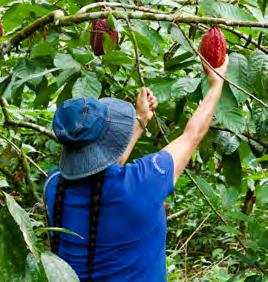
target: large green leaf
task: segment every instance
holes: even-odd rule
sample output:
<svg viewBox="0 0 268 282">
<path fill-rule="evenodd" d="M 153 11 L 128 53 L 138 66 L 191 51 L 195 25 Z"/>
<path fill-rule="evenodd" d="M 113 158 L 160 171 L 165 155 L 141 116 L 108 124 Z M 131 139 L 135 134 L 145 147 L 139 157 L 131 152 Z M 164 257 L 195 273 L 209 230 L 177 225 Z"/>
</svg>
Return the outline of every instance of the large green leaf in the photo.
<svg viewBox="0 0 268 282">
<path fill-rule="evenodd" d="M 40 5 L 36 5 L 28 3 L 20 3 L 18 4 L 12 5 L 5 13 L 3 17 L 3 21 L 6 32 L 10 31 L 19 26 L 22 24 L 24 20 L 34 15 L 35 17 L 39 16 L 43 16 L 49 12 L 44 6 Z"/>
<path fill-rule="evenodd" d="M 185 38 L 183 34 L 179 28 L 175 25 L 172 25 L 171 29 L 170 30 L 170 34 L 171 36 L 174 41 L 179 43 L 184 50 L 189 52 L 195 55 L 194 52 L 188 42 Z"/>
<path fill-rule="evenodd" d="M 236 151 L 231 154 L 232 155 L 224 155 L 223 153 L 222 157 L 223 173 L 226 179 L 226 183 L 231 186 L 233 186 L 237 189 L 239 190 L 241 185 L 242 177 L 242 169 L 241 165 L 240 158 L 238 151 L 236 149 Z"/>
<path fill-rule="evenodd" d="M 156 30 L 152 28 L 146 23 L 142 21 L 136 21 L 135 24 L 135 29 L 141 34 L 147 38 L 153 46 L 153 49 L 157 52 L 162 52 L 164 43 L 164 39 L 163 38 Z"/>
<path fill-rule="evenodd" d="M 41 260 L 43 265 L 49 282 L 56 282 L 54 281 L 61 282 L 67 282 L 65 281 L 72 282 L 79 282 L 79 279 L 73 269 L 63 260 L 52 253 L 48 252 L 46 252 L 41 254 Z"/>
<path fill-rule="evenodd" d="M 69 54 L 57 53 L 54 59 L 54 64 L 56 67 L 64 70 L 69 69 L 76 69 L 77 71 L 81 69 L 81 65 Z"/>
<path fill-rule="evenodd" d="M 74 83 L 72 94 L 73 98 L 88 97 L 92 97 L 97 98 L 100 96 L 102 87 L 100 82 L 98 80 L 95 73 L 91 72 L 83 72 L 81 77 Z"/>
<path fill-rule="evenodd" d="M 156 96 L 159 102 L 163 102 L 171 98 L 172 94 L 172 88 L 173 84 L 177 81 L 173 78 L 158 78 L 148 81 L 148 85 Z"/>
<path fill-rule="evenodd" d="M 216 207 L 220 206 L 219 205 L 219 200 L 218 196 L 215 192 L 211 186 L 205 179 L 198 176 L 194 176 L 188 169 L 187 171 L 192 177 L 195 181 L 199 187 L 208 198 L 212 204 Z"/>
<path fill-rule="evenodd" d="M 11 281 L 18 282 L 23 281 L 26 260 L 27 254 L 27 248 L 22 235 L 17 224 L 11 216 L 7 209 L 0 206 L 0 268 L 0 281 Z"/>
<path fill-rule="evenodd" d="M 132 60 L 127 54 L 121 51 L 113 51 L 106 54 L 103 57 L 103 62 L 104 64 L 119 65 L 125 65 L 132 64 L 133 61 Z"/>
<path fill-rule="evenodd" d="M 220 226 L 215 227 L 217 228 L 217 229 L 222 231 L 228 233 L 235 235 L 241 235 L 241 232 L 237 229 L 231 226 L 222 225 Z"/>
<path fill-rule="evenodd" d="M 229 132 L 224 131 L 220 131 L 217 136 L 216 140 L 215 140 L 216 142 L 219 146 L 219 148 L 222 154 L 229 155 L 230 155 L 237 150 L 240 144 L 240 140 L 234 135 Z"/>
<path fill-rule="evenodd" d="M 248 61 L 246 57 L 241 54 L 237 53 L 232 53 L 229 57 L 229 63 L 227 77 L 233 82 L 244 89 L 250 92 L 251 90 L 248 80 Z M 231 85 L 230 86 L 230 87 L 238 103 L 243 103 L 248 97 L 243 92 L 239 90 L 235 87 Z"/>
<path fill-rule="evenodd" d="M 39 251 L 37 247 L 37 239 L 33 231 L 32 227 L 31 220 L 25 210 L 21 207 L 18 204 L 11 196 L 5 193 L 3 194 L 5 194 L 7 206 L 10 213 L 13 218 L 18 225 L 23 235 L 25 241 L 28 247 L 34 256 L 36 260 L 40 260 Z"/>
<path fill-rule="evenodd" d="M 249 82 L 251 86 L 255 91 L 257 95 L 264 98 L 265 99 L 267 99 L 268 87 L 268 56 L 266 55 L 262 52 L 258 50 L 257 50 L 250 56 L 249 61 Z"/>
<path fill-rule="evenodd" d="M 230 3 L 224 3 L 220 1 L 210 0 L 201 0 L 199 3 L 202 8 L 205 12 L 206 14 L 215 17 L 220 17 L 224 18 L 240 20 L 251 21 L 256 21 L 256 18 L 250 14 L 246 12 L 237 6 Z"/>
<path fill-rule="evenodd" d="M 179 78 L 172 86 L 172 90 L 171 88 L 172 94 L 171 92 L 172 97 L 182 97 L 188 94 L 189 93 L 193 93 L 197 88 L 201 81 L 201 80 L 202 79 L 198 78 L 182 77 L 184 78 Z"/>
<path fill-rule="evenodd" d="M 258 0 L 258 4 L 262 12 L 263 16 L 265 15 L 267 4 L 267 0 Z"/>
</svg>

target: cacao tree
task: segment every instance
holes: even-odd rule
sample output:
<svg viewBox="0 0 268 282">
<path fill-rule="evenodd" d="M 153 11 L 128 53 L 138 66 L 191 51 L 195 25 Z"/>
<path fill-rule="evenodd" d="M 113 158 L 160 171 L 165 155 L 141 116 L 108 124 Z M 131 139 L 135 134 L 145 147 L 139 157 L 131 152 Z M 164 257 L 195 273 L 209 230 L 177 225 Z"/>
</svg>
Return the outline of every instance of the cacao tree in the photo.
<svg viewBox="0 0 268 282">
<path fill-rule="evenodd" d="M 91 97 L 115 97 L 134 102 L 139 87 L 145 85 L 151 88 L 158 99 L 159 105 L 155 118 L 131 155 L 133 159 L 161 149 L 165 144 L 182 133 L 186 123 L 208 90 L 208 82 L 200 61 L 206 59 L 198 52 L 201 39 L 208 30 L 218 28 L 225 37 L 230 62 L 221 100 L 218 105 L 210 130 L 197 149 L 184 173 L 176 184 L 176 193 L 168 199 L 168 224 L 167 257 L 168 281 L 265 281 L 268 268 L 268 175 L 267 171 L 268 161 L 268 17 L 266 0 L 246 0 L 240 1 L 218 0 L 143 0 L 139 1 L 123 0 L 116 2 L 99 2 L 79 0 L 34 0 L 14 1 L 0 0 L 0 179 L 0 281 L 78 281 L 74 271 L 62 260 L 50 252 L 48 236 L 51 229 L 47 228 L 45 210 L 42 199 L 42 184 L 48 172 L 57 166 L 61 149 L 51 129 L 51 122 L 56 106 L 68 98 Z M 208 42 L 199 49 L 205 57 L 206 50 L 201 50 L 216 43 Z M 57 232 L 73 232 L 58 228 Z"/>
</svg>

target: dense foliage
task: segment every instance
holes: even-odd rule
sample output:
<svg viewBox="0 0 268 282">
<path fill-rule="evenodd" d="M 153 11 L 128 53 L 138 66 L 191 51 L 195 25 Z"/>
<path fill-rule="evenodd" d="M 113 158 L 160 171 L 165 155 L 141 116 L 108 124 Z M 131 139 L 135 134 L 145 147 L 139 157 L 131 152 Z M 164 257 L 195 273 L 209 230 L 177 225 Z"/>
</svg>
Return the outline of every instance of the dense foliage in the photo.
<svg viewBox="0 0 268 282">
<path fill-rule="evenodd" d="M 91 18 L 100 17 L 101 6 L 85 11 L 80 9 L 93 1 L 77 0 L 30 0 L 18 1 L 0 0 L 0 68 L 0 123 L 0 281 L 78 281 L 76 275 L 68 265 L 49 251 L 48 235 L 42 198 L 42 183 L 47 173 L 58 165 L 60 147 L 51 131 L 51 122 L 56 106 L 68 98 L 112 96 L 134 102 L 137 90 L 141 85 L 140 71 L 146 85 L 152 89 L 159 102 L 157 118 L 150 123 L 148 132 L 139 141 L 131 158 L 136 158 L 161 149 L 166 143 L 165 139 L 172 140 L 182 132 L 187 121 L 208 89 L 208 83 L 196 51 L 203 33 L 212 26 L 219 26 L 224 34 L 227 41 L 230 61 L 227 80 L 210 130 L 195 152 L 187 169 L 176 184 L 176 193 L 168 199 L 168 226 L 167 257 L 168 281 L 268 281 L 264 274 L 268 269 L 268 170 L 268 113 L 267 108 L 268 96 L 268 14 L 266 10 L 266 0 L 223 1 L 205 0 L 196 1 L 166 0 L 121 1 L 105 14 L 111 29 L 119 31 L 119 45 L 115 44 L 105 32 L 103 38 L 104 56 L 95 56 L 90 45 Z M 140 52 L 138 65 L 135 51 Z M 255 24 L 263 22 L 263 27 Z M 59 232 L 71 232 L 66 229 Z"/>
</svg>

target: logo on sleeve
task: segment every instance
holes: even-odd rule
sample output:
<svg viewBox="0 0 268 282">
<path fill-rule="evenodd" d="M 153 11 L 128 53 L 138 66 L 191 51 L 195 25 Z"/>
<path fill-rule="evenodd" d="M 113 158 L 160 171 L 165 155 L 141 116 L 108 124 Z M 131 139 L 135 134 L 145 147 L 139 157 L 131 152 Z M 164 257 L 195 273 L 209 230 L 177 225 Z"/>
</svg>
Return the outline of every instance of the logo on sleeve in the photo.
<svg viewBox="0 0 268 282">
<path fill-rule="evenodd" d="M 159 166 L 159 162 L 157 162 L 158 157 L 159 159 L 159 154 L 155 154 L 152 159 L 153 166 L 154 166 L 157 171 L 161 174 L 166 174 L 166 171 Z"/>
</svg>

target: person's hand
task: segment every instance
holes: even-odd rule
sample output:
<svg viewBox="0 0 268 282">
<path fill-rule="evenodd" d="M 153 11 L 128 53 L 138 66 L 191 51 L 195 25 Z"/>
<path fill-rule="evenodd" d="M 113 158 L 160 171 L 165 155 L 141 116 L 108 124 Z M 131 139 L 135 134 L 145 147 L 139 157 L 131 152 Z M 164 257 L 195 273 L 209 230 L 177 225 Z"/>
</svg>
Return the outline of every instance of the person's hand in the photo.
<svg viewBox="0 0 268 282">
<path fill-rule="evenodd" d="M 155 111 L 157 107 L 157 100 L 150 89 L 146 87 L 142 87 L 140 90 L 139 94 L 136 101 L 136 112 L 139 117 L 143 119 L 144 123 L 147 124 L 149 120 L 153 117 L 153 111 Z"/>
<path fill-rule="evenodd" d="M 208 76 L 209 82 L 210 82 L 210 86 L 217 85 L 222 85 L 224 81 L 221 77 L 216 74 L 207 64 L 203 62 L 203 66 L 204 70 Z M 226 58 L 224 63 L 221 67 L 217 68 L 216 69 L 216 70 L 221 76 L 225 78 L 226 76 L 227 69 L 229 61 L 228 53 L 227 55 L 226 53 Z"/>
</svg>

